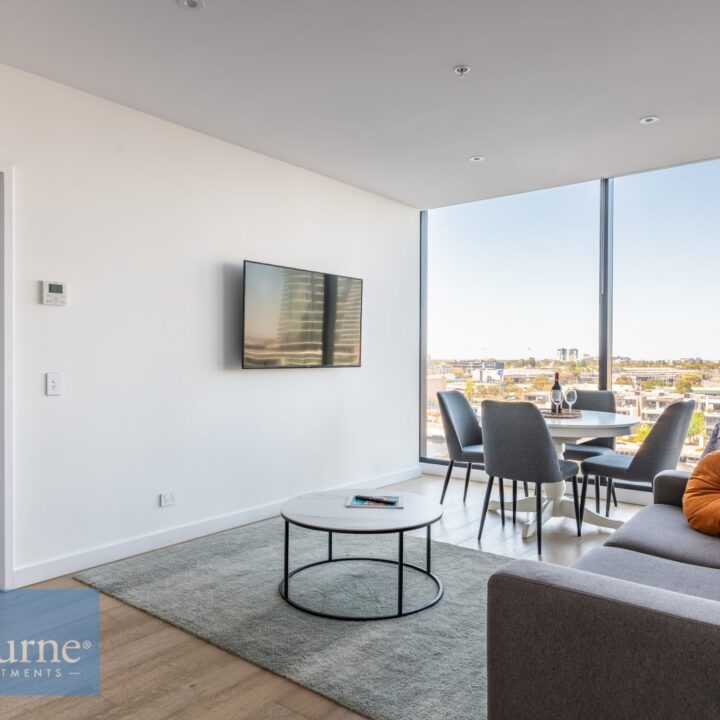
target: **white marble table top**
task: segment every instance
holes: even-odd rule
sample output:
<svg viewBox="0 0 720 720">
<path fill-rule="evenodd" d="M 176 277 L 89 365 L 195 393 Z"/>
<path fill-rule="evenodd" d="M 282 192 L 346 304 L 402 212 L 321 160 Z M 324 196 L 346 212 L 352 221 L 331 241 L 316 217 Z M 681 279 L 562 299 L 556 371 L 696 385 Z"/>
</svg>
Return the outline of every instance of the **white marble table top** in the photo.
<svg viewBox="0 0 720 720">
<path fill-rule="evenodd" d="M 292 523 L 319 530 L 358 533 L 392 532 L 422 527 L 438 520 L 443 514 L 442 506 L 436 501 L 423 496 L 403 492 L 387 491 L 382 489 L 352 488 L 344 490 L 337 490 L 305 494 L 288 500 L 281 508 L 281 516 Z M 400 509 L 392 508 L 349 508 L 345 506 L 348 498 L 354 495 L 401 495 L 405 507 Z"/>
<path fill-rule="evenodd" d="M 567 438 L 572 439 L 590 437 L 596 438 L 603 437 L 617 437 L 632 434 L 636 426 L 642 422 L 641 418 L 624 414 L 598 411 L 582 410 L 580 418 L 545 418 L 551 435 L 555 438 Z"/>
</svg>

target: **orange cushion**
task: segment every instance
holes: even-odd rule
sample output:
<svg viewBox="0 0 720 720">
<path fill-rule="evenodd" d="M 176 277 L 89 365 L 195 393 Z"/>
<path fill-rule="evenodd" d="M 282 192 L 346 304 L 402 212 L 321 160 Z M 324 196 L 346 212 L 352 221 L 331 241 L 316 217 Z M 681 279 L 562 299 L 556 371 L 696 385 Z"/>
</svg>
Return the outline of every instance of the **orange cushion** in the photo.
<svg viewBox="0 0 720 720">
<path fill-rule="evenodd" d="M 709 535 L 720 536 L 720 451 L 715 451 L 704 457 L 698 464 L 688 482 L 683 499 L 683 505 L 684 513 L 689 523 L 694 529 Z"/>
</svg>

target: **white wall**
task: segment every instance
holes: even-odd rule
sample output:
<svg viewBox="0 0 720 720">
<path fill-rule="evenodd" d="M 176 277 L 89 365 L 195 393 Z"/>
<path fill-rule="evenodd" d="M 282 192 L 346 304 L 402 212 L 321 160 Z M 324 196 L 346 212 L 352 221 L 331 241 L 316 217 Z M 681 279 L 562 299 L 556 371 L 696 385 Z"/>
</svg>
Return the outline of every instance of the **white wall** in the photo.
<svg viewBox="0 0 720 720">
<path fill-rule="evenodd" d="M 5 66 L 0 66 L 0 162 L 13 167 L 15 268 L 15 566 L 18 585 L 272 513 L 278 501 L 297 493 L 355 483 L 381 483 L 418 474 L 418 211 L 395 202 Z M 222 265 L 248 258 L 364 278 L 363 368 L 269 371 L 226 370 L 223 366 Z M 65 309 L 40 305 L 37 284 L 45 278 L 67 281 L 70 301 Z M 65 396 L 44 397 L 44 373 L 55 369 L 65 373 Z M 177 506 L 159 510 L 157 495 L 162 490 L 176 490 Z"/>
</svg>

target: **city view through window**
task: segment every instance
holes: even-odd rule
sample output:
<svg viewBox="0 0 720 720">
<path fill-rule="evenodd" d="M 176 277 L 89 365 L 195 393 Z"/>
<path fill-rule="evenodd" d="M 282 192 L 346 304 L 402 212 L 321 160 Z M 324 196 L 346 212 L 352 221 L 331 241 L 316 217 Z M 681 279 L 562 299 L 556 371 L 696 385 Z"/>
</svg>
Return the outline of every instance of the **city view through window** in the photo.
<svg viewBox="0 0 720 720">
<path fill-rule="evenodd" d="M 424 457 L 447 459 L 436 394 L 441 389 L 457 389 L 464 393 L 478 410 L 482 399 L 528 400 L 547 407 L 554 373 L 558 370 L 563 388 L 598 389 L 599 181 L 428 211 L 427 318 L 427 400 Z M 720 422 L 720 336 L 715 323 L 716 278 L 720 264 L 720 206 L 715 199 L 720 188 L 720 160 L 618 178 L 614 182 L 614 260 L 612 388 L 617 396 L 618 411 L 643 418 L 633 437 L 618 438 L 617 451 L 634 453 L 666 406 L 677 399 L 692 398 L 697 403 L 681 458 L 681 468 L 695 465 L 715 424 Z"/>
</svg>

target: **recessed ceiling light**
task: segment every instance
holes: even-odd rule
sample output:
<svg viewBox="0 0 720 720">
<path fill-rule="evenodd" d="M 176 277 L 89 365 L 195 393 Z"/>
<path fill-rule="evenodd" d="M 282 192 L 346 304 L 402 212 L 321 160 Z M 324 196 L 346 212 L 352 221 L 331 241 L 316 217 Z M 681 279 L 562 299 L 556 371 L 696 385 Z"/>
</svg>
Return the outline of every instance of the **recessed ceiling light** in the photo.
<svg viewBox="0 0 720 720">
<path fill-rule="evenodd" d="M 658 116 L 646 116 L 640 119 L 640 124 L 646 125 L 658 123 L 660 119 Z"/>
<path fill-rule="evenodd" d="M 176 0 L 177 4 L 182 8 L 194 11 L 200 11 L 205 8 L 205 4 L 204 0 Z"/>
<path fill-rule="evenodd" d="M 462 78 L 466 76 L 471 70 L 471 67 L 466 65 L 457 65 L 453 70 L 455 74 Z"/>
<path fill-rule="evenodd" d="M 479 163 L 484 161 L 485 159 L 484 157 L 479 155 L 475 155 L 470 157 L 469 160 L 471 163 Z"/>
</svg>

